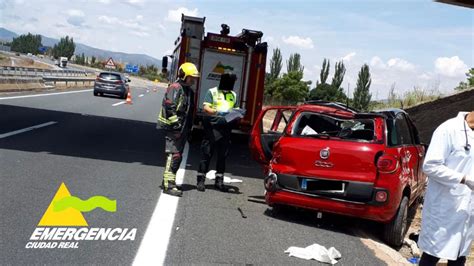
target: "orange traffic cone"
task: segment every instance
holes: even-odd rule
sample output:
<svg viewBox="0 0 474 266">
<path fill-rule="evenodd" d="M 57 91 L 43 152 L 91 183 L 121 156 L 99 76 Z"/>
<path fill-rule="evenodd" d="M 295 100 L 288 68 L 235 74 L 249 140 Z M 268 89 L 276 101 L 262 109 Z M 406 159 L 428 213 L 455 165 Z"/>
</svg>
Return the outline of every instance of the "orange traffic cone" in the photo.
<svg viewBox="0 0 474 266">
<path fill-rule="evenodd" d="M 126 102 L 126 104 L 132 104 L 132 100 L 130 91 L 128 91 Z"/>
</svg>

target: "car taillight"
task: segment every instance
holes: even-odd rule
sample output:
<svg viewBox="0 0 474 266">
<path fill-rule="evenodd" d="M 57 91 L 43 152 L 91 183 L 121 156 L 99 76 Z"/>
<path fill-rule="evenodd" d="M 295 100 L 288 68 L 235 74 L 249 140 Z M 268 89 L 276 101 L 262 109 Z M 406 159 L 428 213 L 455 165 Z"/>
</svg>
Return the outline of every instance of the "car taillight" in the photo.
<svg viewBox="0 0 474 266">
<path fill-rule="evenodd" d="M 398 168 L 399 164 L 397 159 L 394 156 L 385 154 L 379 157 L 377 161 L 377 168 L 379 172 L 384 173 L 391 173 L 395 172 Z"/>
<path fill-rule="evenodd" d="M 275 192 L 277 189 L 277 175 L 274 173 L 270 172 L 268 176 L 265 178 L 264 179 L 264 186 L 266 190 L 266 191 L 271 192 Z"/>
<path fill-rule="evenodd" d="M 121 80 L 117 80 L 119 81 L 115 81 L 115 84 L 123 84 L 123 81 Z"/>
<path fill-rule="evenodd" d="M 96 81 L 100 81 L 100 77 L 98 75 L 96 78 Z"/>
<path fill-rule="evenodd" d="M 375 200 L 382 203 L 387 201 L 388 195 L 386 191 L 377 191 L 375 196 Z"/>
</svg>

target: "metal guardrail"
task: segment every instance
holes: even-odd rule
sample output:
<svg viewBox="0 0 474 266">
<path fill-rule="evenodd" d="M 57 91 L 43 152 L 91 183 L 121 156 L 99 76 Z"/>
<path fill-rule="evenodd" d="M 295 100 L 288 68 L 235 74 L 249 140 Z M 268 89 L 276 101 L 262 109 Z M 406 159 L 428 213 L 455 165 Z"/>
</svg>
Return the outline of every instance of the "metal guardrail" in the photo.
<svg viewBox="0 0 474 266">
<path fill-rule="evenodd" d="M 66 87 L 67 86 L 69 82 L 70 83 L 74 82 L 77 86 L 78 82 L 82 82 L 83 85 L 87 83 L 89 84 L 94 82 L 95 80 L 95 76 L 94 78 L 90 77 L 65 77 L 43 76 L 43 80 L 46 84 L 47 82 L 52 83 L 53 83 L 55 86 L 57 82 L 65 82 Z"/>
<path fill-rule="evenodd" d="M 40 76 L 44 77 L 48 76 L 53 77 L 51 76 L 72 77 L 87 76 L 87 74 L 91 74 L 95 72 L 83 70 L 72 70 L 68 69 L 62 70 L 53 70 L 34 68 L 22 67 L 0 66 L 0 76 L 28 76 L 33 77 Z"/>
</svg>

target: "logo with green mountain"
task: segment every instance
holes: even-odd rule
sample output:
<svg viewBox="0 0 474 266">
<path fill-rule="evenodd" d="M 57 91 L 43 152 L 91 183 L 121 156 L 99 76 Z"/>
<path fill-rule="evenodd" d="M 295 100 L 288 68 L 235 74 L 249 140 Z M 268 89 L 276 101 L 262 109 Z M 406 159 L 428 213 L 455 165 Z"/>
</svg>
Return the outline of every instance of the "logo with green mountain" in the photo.
<svg viewBox="0 0 474 266">
<path fill-rule="evenodd" d="M 91 211 L 97 208 L 101 208 L 103 211 L 110 212 L 116 212 L 116 200 L 112 200 L 104 196 L 99 195 L 93 196 L 86 200 L 83 200 L 76 196 L 72 196 L 63 181 L 37 226 L 89 226 L 82 213 Z"/>
<path fill-rule="evenodd" d="M 220 76 L 227 71 L 233 71 L 234 69 L 235 68 L 229 65 L 225 65 L 223 64 L 219 61 L 215 66 L 212 71 L 208 74 L 207 79 L 216 80 L 220 80 Z"/>
</svg>

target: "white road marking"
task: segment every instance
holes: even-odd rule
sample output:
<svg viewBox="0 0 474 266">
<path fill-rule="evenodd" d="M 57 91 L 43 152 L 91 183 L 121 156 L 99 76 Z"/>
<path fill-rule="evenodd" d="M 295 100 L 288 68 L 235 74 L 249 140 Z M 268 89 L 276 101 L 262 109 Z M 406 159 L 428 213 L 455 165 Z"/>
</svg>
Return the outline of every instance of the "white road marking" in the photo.
<svg viewBox="0 0 474 266">
<path fill-rule="evenodd" d="M 173 225 L 179 200 L 179 197 L 177 197 L 161 193 L 147 229 L 145 233 L 134 261 L 132 265 L 164 265 L 168 245 L 171 234 L 173 230 Z M 176 175 L 176 182 L 179 186 L 183 183 L 187 158 L 188 157 L 189 147 L 188 143 L 186 143 L 183 153 L 182 161 Z"/>
<path fill-rule="evenodd" d="M 1 139 L 18 134 L 26 132 L 37 129 L 55 124 L 58 123 L 55 121 L 52 121 L 45 123 L 22 129 L 6 133 L 2 134 L 0 134 L 0 139 Z"/>
<path fill-rule="evenodd" d="M 111 105 L 113 106 L 116 106 L 126 103 L 125 101 L 120 101 L 122 102 L 119 102 L 115 104 Z"/>
<path fill-rule="evenodd" d="M 35 97 L 50 96 L 65 94 L 80 93 L 85 92 L 89 92 L 93 90 L 91 89 L 87 90 L 73 91 L 64 92 L 52 93 L 44 94 L 26 95 L 19 96 L 5 97 L 0 98 L 0 100 L 14 99 L 25 98 Z"/>
<path fill-rule="evenodd" d="M 137 97 L 141 97 L 140 98 L 144 96 L 144 94 L 141 94 Z"/>
</svg>

